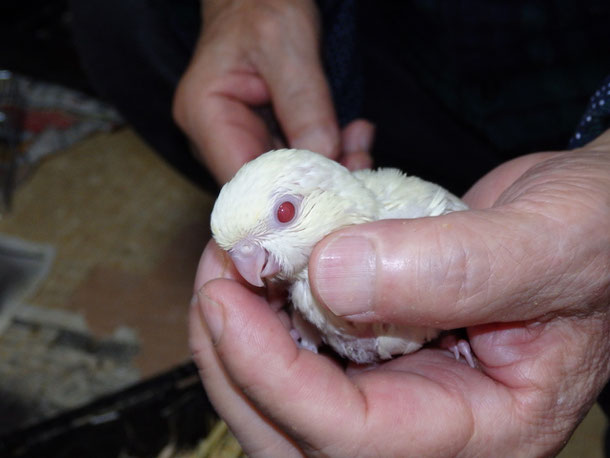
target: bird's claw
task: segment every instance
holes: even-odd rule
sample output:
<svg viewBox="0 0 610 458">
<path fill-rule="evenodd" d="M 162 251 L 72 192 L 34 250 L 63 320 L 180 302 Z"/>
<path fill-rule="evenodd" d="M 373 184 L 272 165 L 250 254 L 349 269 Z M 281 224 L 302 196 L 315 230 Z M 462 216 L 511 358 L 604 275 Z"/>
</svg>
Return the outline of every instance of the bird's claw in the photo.
<svg viewBox="0 0 610 458">
<path fill-rule="evenodd" d="M 454 346 L 450 347 L 455 357 L 459 362 L 461 354 L 464 358 L 471 368 L 475 368 L 475 363 L 471 348 L 468 341 L 463 339 L 459 339 Z"/>
</svg>

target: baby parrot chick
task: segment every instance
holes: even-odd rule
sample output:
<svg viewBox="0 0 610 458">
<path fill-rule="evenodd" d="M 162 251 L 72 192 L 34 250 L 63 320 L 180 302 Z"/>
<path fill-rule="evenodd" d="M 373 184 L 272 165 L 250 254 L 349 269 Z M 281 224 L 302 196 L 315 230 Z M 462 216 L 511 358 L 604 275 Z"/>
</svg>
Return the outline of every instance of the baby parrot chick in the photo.
<svg viewBox="0 0 610 458">
<path fill-rule="evenodd" d="M 303 319 L 316 328 L 322 340 L 342 356 L 358 363 L 370 363 L 417 351 L 425 342 L 437 337 L 440 331 L 433 328 L 395 325 L 390 323 L 356 323 L 335 315 L 316 301 L 309 286 L 308 261 L 314 246 L 328 234 L 344 227 L 384 219 L 398 219 L 436 216 L 468 208 L 462 201 L 438 185 L 405 174 L 396 169 L 362 170 L 351 172 L 340 164 L 321 155 L 307 150 L 281 149 L 268 152 L 244 165 L 221 190 L 211 215 L 211 228 L 214 239 L 221 248 L 227 251 L 241 276 L 252 285 L 265 286 L 264 279 L 288 282 L 291 303 L 300 316 L 292 320 L 296 330 L 294 336 L 303 347 L 316 351 L 319 341 L 303 324 Z M 457 359 L 460 353 L 473 365 L 468 344 L 461 340 L 450 347 Z"/>
</svg>

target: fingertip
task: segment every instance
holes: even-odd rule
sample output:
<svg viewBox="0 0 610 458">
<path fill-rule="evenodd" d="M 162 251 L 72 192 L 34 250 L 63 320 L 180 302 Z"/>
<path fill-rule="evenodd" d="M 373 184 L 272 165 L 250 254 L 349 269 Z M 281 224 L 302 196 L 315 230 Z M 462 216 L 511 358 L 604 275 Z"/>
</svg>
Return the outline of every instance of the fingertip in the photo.
<svg viewBox="0 0 610 458">
<path fill-rule="evenodd" d="M 339 132 L 336 126 L 325 124 L 327 125 L 316 126 L 299 133 L 295 138 L 289 141 L 291 147 L 299 149 L 305 149 L 322 154 L 332 159 L 338 158 L 340 146 Z"/>
<path fill-rule="evenodd" d="M 341 141 L 341 136 L 329 87 L 323 72 L 317 61 L 311 64 L 307 74 L 300 70 L 301 66 L 290 65 L 284 62 L 285 68 L 275 68 L 266 76 L 270 79 L 269 84 L 272 95 L 271 99 L 277 120 L 287 140 L 288 145 L 293 148 L 306 149 L 322 154 L 332 159 L 337 159 L 340 153 Z"/>
<path fill-rule="evenodd" d="M 240 359 L 251 361 L 255 354 L 265 354 L 271 351 L 279 352 L 280 349 L 293 348 L 296 352 L 296 347 L 281 321 L 266 299 L 260 295 L 260 291 L 253 291 L 246 286 L 234 280 L 224 279 L 217 279 L 209 282 L 204 286 L 199 294 L 199 302 L 211 335 L 216 338 L 217 350 L 224 355 L 233 355 L 240 354 Z"/>
<path fill-rule="evenodd" d="M 198 266 L 195 278 L 195 292 L 199 292 L 204 285 L 209 281 L 217 278 L 238 279 L 240 277 L 227 253 L 219 247 L 213 239 L 210 239 L 201 256 Z"/>
<path fill-rule="evenodd" d="M 341 164 L 352 171 L 372 168 L 373 164 L 373 160 L 370 152 L 374 138 L 375 128 L 372 123 L 364 119 L 356 119 L 348 124 L 341 132 L 342 148 Z"/>
<path fill-rule="evenodd" d="M 343 155 L 340 162 L 344 166 L 348 169 L 352 171 L 367 169 L 372 168 L 373 164 L 373 160 L 371 156 L 368 152 L 364 151 L 356 151 L 358 152 Z"/>
<path fill-rule="evenodd" d="M 369 153 L 373 144 L 375 133 L 375 125 L 366 119 L 357 119 L 351 122 L 342 130 L 342 142 L 343 152 L 348 155 L 364 152 Z"/>
</svg>

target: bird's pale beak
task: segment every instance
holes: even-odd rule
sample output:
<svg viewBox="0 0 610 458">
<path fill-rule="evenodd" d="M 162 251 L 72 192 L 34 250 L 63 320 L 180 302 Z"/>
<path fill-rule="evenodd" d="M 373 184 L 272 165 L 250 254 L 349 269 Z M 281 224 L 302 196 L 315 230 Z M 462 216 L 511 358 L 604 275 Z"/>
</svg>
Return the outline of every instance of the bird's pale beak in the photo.
<svg viewBox="0 0 610 458">
<path fill-rule="evenodd" d="M 279 269 L 279 265 L 273 256 L 272 256 L 263 248 L 256 244 L 248 242 L 242 242 L 229 250 L 229 254 L 236 268 L 243 278 L 249 283 L 255 286 L 264 286 L 263 278 L 272 276 L 278 273 Z"/>
</svg>

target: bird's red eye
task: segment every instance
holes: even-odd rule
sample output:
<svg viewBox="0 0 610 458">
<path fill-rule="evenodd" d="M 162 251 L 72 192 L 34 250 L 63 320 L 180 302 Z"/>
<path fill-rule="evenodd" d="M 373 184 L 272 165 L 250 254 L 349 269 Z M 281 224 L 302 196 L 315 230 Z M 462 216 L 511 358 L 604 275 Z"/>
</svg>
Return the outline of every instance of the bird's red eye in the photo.
<svg viewBox="0 0 610 458">
<path fill-rule="evenodd" d="M 286 201 L 279 205 L 277 212 L 277 218 L 279 222 L 284 223 L 288 223 L 294 218 L 295 214 L 295 208 L 292 202 Z"/>
</svg>

